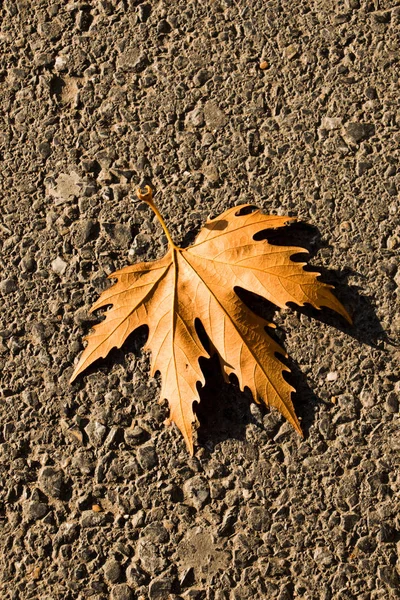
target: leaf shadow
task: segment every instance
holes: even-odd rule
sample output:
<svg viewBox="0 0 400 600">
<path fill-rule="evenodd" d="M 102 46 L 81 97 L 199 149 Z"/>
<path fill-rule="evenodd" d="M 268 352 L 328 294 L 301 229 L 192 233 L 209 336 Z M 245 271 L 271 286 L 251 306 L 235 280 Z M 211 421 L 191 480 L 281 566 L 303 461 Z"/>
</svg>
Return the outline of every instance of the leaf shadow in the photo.
<svg viewBox="0 0 400 600">
<path fill-rule="evenodd" d="M 206 379 L 206 385 L 200 389 L 200 403 L 195 403 L 195 412 L 200 424 L 197 432 L 198 446 L 208 448 L 211 443 L 212 450 L 219 443 L 228 439 L 245 440 L 247 426 L 251 423 L 256 424 L 262 432 L 264 428 L 263 422 L 259 422 L 252 414 L 251 405 L 254 401 L 250 392 L 246 387 L 244 393 L 238 388 L 236 377 L 231 377 L 232 383 L 226 383 L 221 373 L 218 358 L 214 357 L 201 366 Z M 290 374 L 285 375 L 289 382 L 297 388 L 293 394 L 292 399 L 296 413 L 299 418 L 305 439 L 307 438 L 319 406 L 326 403 L 318 397 L 308 384 L 306 378 L 295 363 L 289 359 L 284 360 L 291 370 Z M 267 406 L 263 403 L 257 404 L 263 418 L 271 412 L 276 412 L 279 420 L 274 431 L 268 428 L 268 432 L 272 439 L 286 420 L 275 408 Z M 297 437 L 297 433 L 293 428 L 293 435 Z"/>
<path fill-rule="evenodd" d="M 204 386 L 199 389 L 200 403 L 196 402 L 194 406 L 195 413 L 199 421 L 199 427 L 197 431 L 198 444 L 202 447 L 208 447 L 210 443 L 214 446 L 218 443 L 230 439 L 244 440 L 246 435 L 246 428 L 253 418 L 250 411 L 251 394 L 247 391 L 242 393 L 237 386 L 225 382 L 222 374 L 219 360 L 217 354 L 209 359 L 201 361 L 201 366 L 206 382 Z"/>
<path fill-rule="evenodd" d="M 201 361 L 201 366 L 206 381 L 205 386 L 199 389 L 200 403 L 195 403 L 195 412 L 199 422 L 197 433 L 199 445 L 207 447 L 211 442 L 212 448 L 218 443 L 229 439 L 246 440 L 246 427 L 251 423 L 255 423 L 263 430 L 263 423 L 256 420 L 251 411 L 251 404 L 254 400 L 248 387 L 242 392 L 238 386 L 237 377 L 230 375 L 230 384 L 224 380 L 218 356 L 214 355 L 210 359 Z M 300 420 L 304 436 L 308 436 L 309 430 L 315 419 L 315 415 L 320 404 L 327 404 L 319 398 L 308 384 L 307 379 L 298 366 L 291 358 L 279 355 L 280 361 L 290 368 L 290 372 L 284 372 L 284 378 L 297 390 L 291 395 L 295 411 Z M 274 430 L 269 429 L 269 434 L 273 437 L 281 427 L 285 420 L 274 407 L 269 407 L 262 402 L 257 404 L 261 412 L 262 418 L 271 412 L 275 412 L 280 417 Z M 284 341 L 276 335 L 275 330 L 268 328 L 267 332 L 274 340 L 282 346 Z M 207 347 L 206 335 L 199 326 L 198 331 L 203 344 Z M 262 299 L 268 306 L 270 316 L 277 309 Z M 293 436 L 297 434 L 293 429 Z"/>
<path fill-rule="evenodd" d="M 109 374 L 113 366 L 118 365 L 127 368 L 127 354 L 139 359 L 142 356 L 143 350 L 148 337 L 148 329 L 147 325 L 142 325 L 131 332 L 120 348 L 113 347 L 105 357 L 100 357 L 88 366 L 77 378 L 72 385 L 76 385 L 80 382 L 85 380 L 89 376 L 101 370 L 105 375 Z M 90 335 L 90 328 L 93 324 L 93 320 L 89 320 L 85 329 L 86 335 Z M 98 316 L 104 316 L 104 314 Z M 99 318 L 99 322 L 102 320 Z"/>
<path fill-rule="evenodd" d="M 384 343 L 391 344 L 395 343 L 387 334 L 383 328 L 376 314 L 372 298 L 361 294 L 362 287 L 348 284 L 350 278 L 356 276 L 360 279 L 365 279 L 364 275 L 349 268 L 338 270 L 328 269 L 319 265 L 306 264 L 305 270 L 311 272 L 318 272 L 322 281 L 334 287 L 333 292 L 349 312 L 353 320 L 352 327 L 339 315 L 328 309 L 317 310 L 310 305 L 300 306 L 293 303 L 288 303 L 288 307 L 299 313 L 333 327 L 345 333 L 363 344 L 383 349 Z M 308 254 L 295 254 L 291 260 L 303 262 L 305 256 L 309 264 L 319 249 L 331 247 L 328 243 L 322 240 L 319 230 L 313 225 L 301 222 L 296 222 L 281 229 L 264 231 L 256 235 L 254 239 L 266 239 L 269 243 L 278 245 L 304 247 Z"/>
</svg>

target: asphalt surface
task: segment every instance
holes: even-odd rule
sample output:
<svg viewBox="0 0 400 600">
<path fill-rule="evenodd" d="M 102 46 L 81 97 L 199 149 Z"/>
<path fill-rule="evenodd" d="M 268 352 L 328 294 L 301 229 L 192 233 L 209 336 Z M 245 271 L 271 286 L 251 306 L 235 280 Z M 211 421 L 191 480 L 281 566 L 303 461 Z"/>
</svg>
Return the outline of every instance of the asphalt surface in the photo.
<svg viewBox="0 0 400 600">
<path fill-rule="evenodd" d="M 6 0 L 0 10 L 0 154 L 1 158 L 0 243 L 0 591 L 3 600 L 202 600 L 384 600 L 400 597 L 399 432 L 400 247 L 398 158 L 400 153 L 399 62 L 400 6 L 391 0 L 299 1 L 224 0 L 151 2 L 107 0 L 88 2 Z M 262 301 L 247 298 L 253 308 L 277 324 L 276 335 L 289 354 L 295 406 L 305 433 L 304 440 L 275 411 L 253 404 L 249 394 L 223 382 L 215 362 L 204 366 L 208 384 L 202 392 L 195 456 L 190 459 L 179 431 L 164 424 L 169 408 L 159 402 L 160 379 L 149 377 L 149 358 L 141 351 L 147 334 L 141 330 L 71 385 L 67 383 L 83 347 L 82 338 L 100 317 L 87 311 L 109 283 L 108 274 L 128 264 L 162 257 L 167 239 L 148 207 L 134 198 L 136 186 L 151 184 L 175 241 L 189 245 L 206 219 L 236 204 L 250 202 L 273 214 L 290 214 L 302 222 L 282 234 L 278 241 L 305 247 L 354 319 L 352 328 L 334 313 L 290 308 L 280 311 Z"/>
</svg>

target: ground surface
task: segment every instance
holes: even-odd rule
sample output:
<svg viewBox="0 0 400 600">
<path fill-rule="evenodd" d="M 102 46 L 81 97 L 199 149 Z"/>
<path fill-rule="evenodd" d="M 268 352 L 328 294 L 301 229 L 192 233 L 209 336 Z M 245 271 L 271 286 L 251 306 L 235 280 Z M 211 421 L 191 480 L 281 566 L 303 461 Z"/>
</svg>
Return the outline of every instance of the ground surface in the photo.
<svg viewBox="0 0 400 600">
<path fill-rule="evenodd" d="M 270 599 L 383 599 L 400 597 L 399 432 L 399 252 L 399 8 L 394 0 L 246 1 L 237 0 L 148 2 L 108 0 L 85 2 L 4 0 L 0 25 L 1 171 L 0 473 L 0 584 L 2 600 Z M 160 257 L 166 248 L 161 229 L 147 207 L 135 201 L 132 187 L 150 182 L 159 193 L 159 205 L 177 242 L 189 244 L 208 215 L 249 200 L 273 213 L 296 215 L 313 226 L 287 232 L 287 243 L 303 243 L 312 251 L 312 262 L 330 270 L 325 276 L 355 319 L 351 329 L 338 317 L 289 310 L 275 313 L 263 305 L 278 325 L 277 333 L 291 357 L 292 381 L 298 391 L 294 401 L 306 434 L 302 440 L 275 411 L 259 408 L 235 387 L 222 384 L 211 365 L 199 415 L 201 426 L 195 458 L 189 458 L 178 430 L 164 427 L 167 408 L 158 404 L 159 381 L 148 377 L 148 358 L 142 354 L 143 333 L 69 386 L 68 380 L 90 326 L 89 307 L 108 284 L 107 275 L 124 264 Z"/>
</svg>

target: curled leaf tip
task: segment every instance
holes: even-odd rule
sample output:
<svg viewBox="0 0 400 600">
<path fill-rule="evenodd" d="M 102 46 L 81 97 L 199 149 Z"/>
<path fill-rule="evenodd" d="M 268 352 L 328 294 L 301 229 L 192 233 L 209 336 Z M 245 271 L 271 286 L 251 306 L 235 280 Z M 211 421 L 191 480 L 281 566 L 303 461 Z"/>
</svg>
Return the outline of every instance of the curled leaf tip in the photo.
<svg viewBox="0 0 400 600">
<path fill-rule="evenodd" d="M 137 197 L 141 200 L 146 202 L 151 203 L 153 198 L 152 189 L 147 184 L 144 189 L 138 188 L 136 194 L 137 192 Z"/>
</svg>

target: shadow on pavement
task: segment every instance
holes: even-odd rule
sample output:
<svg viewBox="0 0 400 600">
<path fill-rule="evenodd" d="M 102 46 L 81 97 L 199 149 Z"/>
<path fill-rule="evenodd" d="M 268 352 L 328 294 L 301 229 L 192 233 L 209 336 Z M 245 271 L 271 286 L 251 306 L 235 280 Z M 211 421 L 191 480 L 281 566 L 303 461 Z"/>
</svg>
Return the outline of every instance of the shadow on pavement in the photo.
<svg viewBox="0 0 400 600">
<path fill-rule="evenodd" d="M 250 406 L 253 401 L 251 392 L 246 387 L 244 393 L 239 389 L 236 378 L 232 377 L 232 383 L 226 383 L 223 378 L 218 358 L 216 356 L 211 359 L 202 361 L 201 366 L 207 382 L 204 387 L 200 389 L 200 404 L 195 404 L 195 411 L 200 423 L 198 431 L 198 443 L 202 446 L 206 446 L 210 441 L 214 445 L 227 439 L 245 440 L 246 436 L 246 428 L 249 423 L 255 423 L 256 421 L 251 412 Z M 315 419 L 319 404 L 324 403 L 314 392 L 308 384 L 306 378 L 294 361 L 287 358 L 280 357 L 285 364 L 291 369 L 291 373 L 285 373 L 285 377 L 291 385 L 296 388 L 296 392 L 291 395 L 296 414 L 299 418 L 305 438 L 307 438 L 309 430 Z M 263 416 L 278 409 L 268 407 L 261 402 L 258 406 Z M 278 430 L 284 422 L 283 416 L 276 430 Z M 259 428 L 263 429 L 263 423 L 258 423 Z"/>
</svg>

